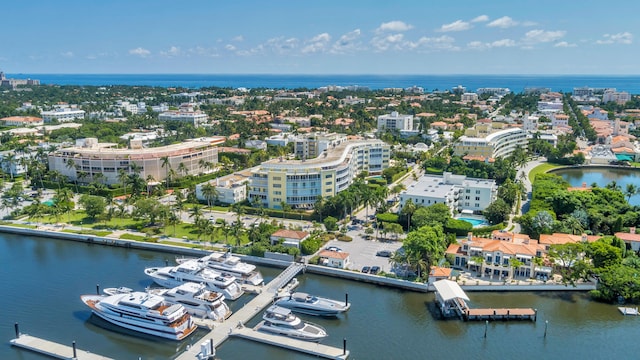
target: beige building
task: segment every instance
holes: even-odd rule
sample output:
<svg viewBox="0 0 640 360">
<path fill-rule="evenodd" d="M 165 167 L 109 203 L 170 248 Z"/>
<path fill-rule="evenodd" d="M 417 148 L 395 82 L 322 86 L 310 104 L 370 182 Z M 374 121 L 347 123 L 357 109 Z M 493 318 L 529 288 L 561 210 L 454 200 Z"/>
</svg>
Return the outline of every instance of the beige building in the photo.
<svg viewBox="0 0 640 360">
<path fill-rule="evenodd" d="M 460 137 L 454 145 L 454 155 L 461 156 L 468 155 L 477 156 L 481 156 L 485 158 L 501 158 L 508 157 L 517 147 L 526 148 L 528 142 L 526 132 L 520 128 L 510 128 L 494 132 L 484 137 L 478 137 L 464 136 Z"/>
<path fill-rule="evenodd" d="M 205 172 L 204 163 L 218 163 L 218 151 L 217 146 L 225 142 L 223 136 L 190 140 L 182 143 L 153 148 L 143 148 L 140 141 L 132 141 L 130 148 L 117 148 L 115 143 L 100 143 L 94 138 L 80 139 L 76 141 L 76 146 L 60 149 L 49 155 L 49 166 L 50 170 L 59 172 L 73 181 L 77 179 L 82 182 L 91 182 L 95 174 L 100 173 L 104 175 L 103 183 L 108 184 L 120 183 L 118 177 L 121 170 L 127 173 L 132 173 L 131 168 L 134 164 L 140 168 L 140 177 L 146 180 L 151 177 L 156 181 L 163 181 L 173 169 L 177 176 L 195 175 Z M 86 174 L 82 180 L 77 177 L 80 173 Z"/>
<path fill-rule="evenodd" d="M 35 117 L 29 116 L 11 116 L 0 119 L 0 121 L 6 126 L 17 126 L 21 127 L 34 126 L 39 126 L 45 124 L 42 118 Z"/>
</svg>

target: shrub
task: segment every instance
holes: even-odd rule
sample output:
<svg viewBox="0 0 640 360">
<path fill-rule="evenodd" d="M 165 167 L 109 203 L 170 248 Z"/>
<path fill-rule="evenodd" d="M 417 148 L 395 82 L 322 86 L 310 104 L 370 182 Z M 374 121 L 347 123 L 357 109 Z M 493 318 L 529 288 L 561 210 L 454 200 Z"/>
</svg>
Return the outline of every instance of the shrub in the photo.
<svg viewBox="0 0 640 360">
<path fill-rule="evenodd" d="M 387 222 L 388 223 L 398 223 L 399 216 L 397 214 L 389 213 L 382 213 L 376 215 L 376 218 L 379 223 Z"/>
<path fill-rule="evenodd" d="M 322 239 L 314 238 L 313 239 L 309 239 L 304 241 L 300 244 L 300 250 L 302 254 L 307 255 L 313 254 L 319 250 L 323 243 Z"/>
<path fill-rule="evenodd" d="M 337 237 L 337 240 L 345 242 L 351 242 L 353 239 L 349 236 L 345 235 L 341 235 Z"/>
<path fill-rule="evenodd" d="M 444 231 L 447 233 L 454 233 L 458 236 L 466 236 L 473 228 L 472 224 L 466 221 L 451 218 L 447 222 L 444 227 Z"/>
</svg>

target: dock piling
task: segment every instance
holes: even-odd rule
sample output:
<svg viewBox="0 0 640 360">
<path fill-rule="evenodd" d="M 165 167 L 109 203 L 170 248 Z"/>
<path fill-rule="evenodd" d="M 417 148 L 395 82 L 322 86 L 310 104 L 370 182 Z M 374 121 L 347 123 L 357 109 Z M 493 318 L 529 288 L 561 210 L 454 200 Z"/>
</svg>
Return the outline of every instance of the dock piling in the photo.
<svg viewBox="0 0 640 360">
<path fill-rule="evenodd" d="M 77 359 L 77 353 L 76 342 L 75 339 L 72 343 L 73 355 L 73 359 Z"/>
<path fill-rule="evenodd" d="M 343 355 L 346 355 L 346 348 L 347 342 L 346 338 L 343 338 Z"/>
<path fill-rule="evenodd" d="M 348 293 L 345 293 L 345 306 L 349 305 L 348 304 Z"/>
<path fill-rule="evenodd" d="M 538 321 L 537 320 L 537 309 L 534 309 L 534 322 Z"/>
<path fill-rule="evenodd" d="M 214 345 L 213 338 L 210 338 L 209 344 L 210 346 L 210 352 L 212 355 L 212 357 L 215 353 L 215 350 Z"/>
<path fill-rule="evenodd" d="M 489 320 L 485 320 L 485 325 L 484 338 L 488 337 L 487 336 L 488 322 L 488 321 Z"/>
<path fill-rule="evenodd" d="M 548 320 L 545 320 L 545 327 L 544 334 L 544 338 L 546 338 L 547 334 Z"/>
<path fill-rule="evenodd" d="M 100 285 L 98 284 L 96 284 L 96 295 L 100 295 Z"/>
<path fill-rule="evenodd" d="M 16 338 L 19 338 L 20 337 L 19 324 L 16 322 L 14 325 Z"/>
</svg>

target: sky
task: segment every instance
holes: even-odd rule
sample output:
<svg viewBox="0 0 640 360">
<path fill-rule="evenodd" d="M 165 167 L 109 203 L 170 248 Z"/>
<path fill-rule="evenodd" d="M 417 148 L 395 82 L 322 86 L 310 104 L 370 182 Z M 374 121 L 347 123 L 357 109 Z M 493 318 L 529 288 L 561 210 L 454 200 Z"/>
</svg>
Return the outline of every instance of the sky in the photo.
<svg viewBox="0 0 640 360">
<path fill-rule="evenodd" d="M 329 0 L 315 1 L 293 0 L 238 0 L 226 1 L 204 0 L 56 0 L 3 1 L 0 37 L 0 69 L 11 74 L 66 73 L 113 74 L 161 73 L 236 74 L 501 74 L 640 74 L 640 22 L 636 18 L 640 12 L 640 0 L 483 0 L 369 0 Z"/>
</svg>

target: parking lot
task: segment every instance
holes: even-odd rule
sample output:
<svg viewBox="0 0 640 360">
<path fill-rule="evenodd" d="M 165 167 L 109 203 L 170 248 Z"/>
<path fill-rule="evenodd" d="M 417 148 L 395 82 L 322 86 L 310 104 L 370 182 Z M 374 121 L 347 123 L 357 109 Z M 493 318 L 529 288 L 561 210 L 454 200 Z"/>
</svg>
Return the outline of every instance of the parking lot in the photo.
<svg viewBox="0 0 640 360">
<path fill-rule="evenodd" d="M 324 248 L 334 246 L 345 252 L 349 253 L 350 263 L 349 261 L 348 269 L 360 271 L 365 266 L 376 266 L 380 267 L 381 271 L 390 272 L 391 268 L 389 261 L 390 257 L 376 256 L 377 252 L 385 250 L 392 253 L 402 246 L 402 241 L 386 241 L 364 240 L 363 235 L 364 231 L 352 230 L 346 234 L 354 239 L 350 242 L 345 242 L 334 240 L 327 242 Z"/>
</svg>

